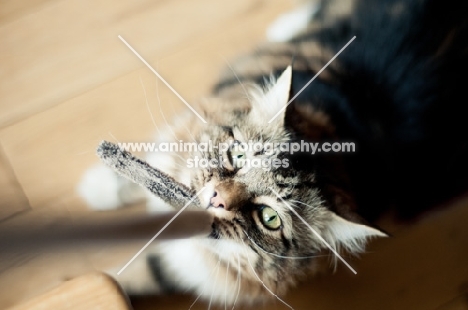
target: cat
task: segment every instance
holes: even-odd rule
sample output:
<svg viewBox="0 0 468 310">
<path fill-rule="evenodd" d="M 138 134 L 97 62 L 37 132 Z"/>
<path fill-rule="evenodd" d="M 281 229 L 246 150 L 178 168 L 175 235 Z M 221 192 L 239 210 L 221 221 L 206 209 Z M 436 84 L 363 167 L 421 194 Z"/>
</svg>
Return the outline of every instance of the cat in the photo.
<svg viewBox="0 0 468 310">
<path fill-rule="evenodd" d="M 468 137 L 463 104 L 465 82 L 464 73 L 468 72 L 468 6 L 464 1 L 402 0 L 373 1 L 367 0 L 310 2 L 280 18 L 268 31 L 269 42 L 259 47 L 255 53 L 240 58 L 232 63 L 213 88 L 214 99 L 207 99 L 195 107 L 207 124 L 189 111 L 178 119 L 175 125 L 157 142 L 180 141 L 226 145 L 227 149 L 214 148 L 189 152 L 156 152 L 147 154 L 146 161 L 197 192 L 204 188 L 199 197 L 201 203 L 214 217 L 211 234 L 207 237 L 154 243 L 148 255 L 134 262 L 117 279 L 129 293 L 163 293 L 169 291 L 190 291 L 211 302 L 221 304 L 252 303 L 282 296 L 302 279 L 319 271 L 321 267 L 317 257 L 331 249 L 340 253 L 359 254 L 369 239 L 388 235 L 373 224 L 384 213 L 393 209 L 400 218 L 408 219 L 466 190 L 468 171 L 467 163 Z M 86 172 L 78 190 L 91 207 L 102 210 L 117 208 L 140 199 L 146 199 L 149 212 L 167 210 L 172 207 L 117 176 L 105 166 L 98 166 Z M 281 149 L 281 145 L 301 144 L 305 141 L 321 143 L 353 143 L 356 152 L 344 153 L 299 151 L 295 153 Z M 305 89 L 301 90 L 337 52 L 355 36 L 355 40 Z M 195 159 L 215 160 L 215 166 L 194 166 Z M 253 142 L 264 147 L 244 150 L 238 146 Z M 257 167 L 252 164 L 255 159 L 267 162 L 265 166 Z"/>
</svg>

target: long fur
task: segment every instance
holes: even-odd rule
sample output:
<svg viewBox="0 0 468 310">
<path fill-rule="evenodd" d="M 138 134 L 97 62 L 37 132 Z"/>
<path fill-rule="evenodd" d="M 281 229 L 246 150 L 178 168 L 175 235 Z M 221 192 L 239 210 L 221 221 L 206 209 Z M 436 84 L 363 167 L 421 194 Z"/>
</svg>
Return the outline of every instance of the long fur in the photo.
<svg viewBox="0 0 468 310">
<path fill-rule="evenodd" d="M 149 162 L 195 192 L 204 186 L 208 189 L 200 198 L 200 206 L 215 215 L 209 238 L 163 242 L 154 247 L 149 256 L 157 258 L 159 267 L 154 270 L 155 277 L 167 287 L 190 291 L 212 303 L 254 302 L 279 297 L 304 277 L 318 270 L 318 256 L 328 253 L 324 245 L 283 202 L 287 203 L 333 247 L 353 254 L 361 252 L 369 238 L 386 235 L 369 224 L 392 206 L 403 216 L 413 216 L 438 202 L 466 189 L 468 174 L 468 140 L 465 116 L 465 79 L 461 78 L 468 72 L 468 1 L 408 0 L 325 0 L 305 28 L 286 42 L 264 44 L 255 53 L 239 58 L 222 76 L 213 91 L 218 101 L 208 100 L 198 108 L 209 123 L 205 126 L 189 114 L 173 133 L 177 140 L 183 136 L 186 141 L 222 143 L 249 142 L 273 143 L 307 141 L 322 142 L 353 141 L 358 148 L 354 154 L 290 154 L 277 148 L 270 152 L 248 152 L 242 155 L 248 158 L 288 160 L 289 167 L 254 169 L 234 166 L 186 168 L 183 161 L 196 158 L 213 159 L 229 156 L 218 149 L 174 154 L 148 154 Z M 281 110 L 288 102 L 354 35 L 358 38 L 268 126 L 266 122 L 273 112 Z M 281 220 L 279 229 L 269 229 L 262 221 L 261 212 L 266 206 L 274 210 Z M 212 205 L 213 197 L 223 197 L 225 205 Z M 259 85 L 253 94 L 248 92 L 250 85 Z M 276 81 L 265 85 L 272 73 Z"/>
</svg>

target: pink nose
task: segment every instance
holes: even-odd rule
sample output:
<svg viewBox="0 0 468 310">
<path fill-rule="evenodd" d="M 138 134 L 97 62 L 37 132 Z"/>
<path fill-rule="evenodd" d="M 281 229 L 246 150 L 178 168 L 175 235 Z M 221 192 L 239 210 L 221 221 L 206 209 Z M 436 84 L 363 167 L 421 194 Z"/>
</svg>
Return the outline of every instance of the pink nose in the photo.
<svg viewBox="0 0 468 310">
<path fill-rule="evenodd" d="M 212 206 L 213 205 L 216 208 L 227 208 L 227 206 L 223 198 L 221 197 L 217 191 L 215 191 L 213 196 L 210 201 Z"/>
</svg>

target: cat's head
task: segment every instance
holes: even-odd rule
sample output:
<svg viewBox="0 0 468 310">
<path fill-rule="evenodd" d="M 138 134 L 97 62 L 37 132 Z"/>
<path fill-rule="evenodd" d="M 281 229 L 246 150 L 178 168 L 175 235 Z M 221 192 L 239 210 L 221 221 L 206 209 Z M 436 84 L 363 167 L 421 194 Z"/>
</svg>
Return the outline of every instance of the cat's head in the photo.
<svg viewBox="0 0 468 310">
<path fill-rule="evenodd" d="M 294 134 L 288 130 L 285 123 L 286 107 L 290 98 L 292 71 L 289 66 L 277 80 L 264 90 L 256 89 L 250 96 L 250 103 L 246 106 L 241 105 L 225 115 L 226 119 L 206 126 L 197 137 L 198 141 L 216 146 L 222 144 L 226 146 L 192 154 L 200 159 L 219 164 L 199 166 L 192 169 L 191 185 L 197 191 L 206 186 L 200 197 L 202 205 L 215 215 L 211 237 L 212 250 L 231 266 L 242 266 L 243 279 L 250 282 L 250 289 L 244 285 L 245 296 L 261 291 L 251 287 L 263 287 L 255 273 L 269 289 L 278 294 L 282 293 L 300 277 L 314 270 L 314 257 L 328 249 L 326 243 L 334 249 L 355 253 L 362 251 L 368 238 L 386 235 L 378 230 L 360 222 L 346 205 L 351 199 L 348 194 L 318 185 L 312 156 L 293 156 L 281 149 L 281 143 L 293 142 Z M 231 268 L 234 278 L 237 268 Z M 268 292 L 263 289 L 263 296 L 269 296 Z M 341 215 L 339 210 L 346 210 Z"/>
</svg>

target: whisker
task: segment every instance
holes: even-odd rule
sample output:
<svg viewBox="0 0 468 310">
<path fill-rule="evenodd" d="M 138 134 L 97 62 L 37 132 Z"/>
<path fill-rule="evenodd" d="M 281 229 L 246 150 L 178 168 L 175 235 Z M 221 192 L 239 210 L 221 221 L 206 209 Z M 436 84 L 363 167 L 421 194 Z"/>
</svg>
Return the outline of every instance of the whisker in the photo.
<svg viewBox="0 0 468 310">
<path fill-rule="evenodd" d="M 241 284 L 241 279 L 240 262 L 240 257 L 238 253 L 237 252 L 238 269 L 238 273 L 236 281 L 236 284 L 238 284 L 238 289 L 235 300 L 234 301 L 233 306 L 231 310 L 234 310 L 235 306 L 239 296 Z"/>
<path fill-rule="evenodd" d="M 237 74 L 234 70 L 231 65 L 227 60 L 227 59 L 220 55 L 220 56 L 225 62 L 241 86 L 250 103 L 251 103 L 251 98 L 245 87 L 245 86 L 240 80 Z"/>
<path fill-rule="evenodd" d="M 119 143 L 122 143 L 109 131 L 108 133 L 113 139 Z"/>
<path fill-rule="evenodd" d="M 311 206 L 307 204 L 300 201 L 294 200 L 290 200 L 290 202 L 294 202 L 298 203 L 311 207 Z M 340 254 L 341 257 L 346 257 L 351 258 L 355 257 L 354 255 L 350 255 Z M 372 251 L 360 251 L 361 254 L 365 254 L 372 253 Z M 292 206 L 299 207 L 293 203 L 290 204 L 294 205 Z M 337 249 L 334 245 L 333 247 L 335 250 L 336 251 Z M 336 257 L 336 255 L 333 255 L 333 257 L 337 258 Z M 331 253 L 329 256 L 332 256 Z"/>
<path fill-rule="evenodd" d="M 272 189 L 270 188 L 275 195 L 305 224 L 312 232 L 329 250 L 335 254 L 334 262 L 335 268 L 336 269 L 338 259 L 345 264 L 354 274 L 358 274 L 357 273 L 343 258 L 338 252 L 339 248 L 333 239 L 328 242 L 317 232 L 307 223 L 307 221 L 302 218 L 281 196 Z M 302 204 L 306 205 L 308 204 L 302 203 L 304 202 L 296 201 Z"/>
<path fill-rule="evenodd" d="M 198 142 L 192 134 L 192 133 L 187 127 L 185 124 L 185 122 L 182 122 L 182 126 L 189 135 L 190 137 L 193 141 L 194 142 L 198 144 Z M 175 116 L 176 114 L 176 112 L 173 105 L 171 105 L 172 112 Z"/>
<path fill-rule="evenodd" d="M 171 154 L 175 156 L 179 159 L 183 161 L 181 162 L 186 162 L 186 159 L 181 156 L 181 155 L 176 152 L 174 152 Z"/>
<path fill-rule="evenodd" d="M 320 257 L 326 257 L 331 255 L 320 255 L 304 256 L 300 257 L 302 256 L 293 257 L 295 256 L 284 256 L 269 252 L 265 250 L 261 247 L 254 241 L 253 241 L 247 233 L 243 230 L 244 233 L 252 244 L 253 244 L 258 248 L 265 253 L 279 258 L 292 259 L 306 259 Z"/>
<path fill-rule="evenodd" d="M 95 153 L 95 151 L 91 150 L 87 150 L 89 151 L 83 151 L 75 154 L 78 156 L 90 153 Z"/>
<path fill-rule="evenodd" d="M 230 260 L 228 260 L 227 263 L 226 275 L 225 282 L 225 301 L 224 305 L 225 310 L 227 310 L 227 286 L 228 286 L 227 284 L 229 272 L 230 262 Z"/>
<path fill-rule="evenodd" d="M 187 132 L 190 137 L 190 138 L 194 143 L 199 144 L 199 140 L 198 142 L 197 140 L 185 124 L 185 122 L 181 122 L 181 125 L 186 132 Z M 207 159 L 208 159 L 208 156 L 202 152 L 199 152 L 202 158 Z M 171 106 L 174 114 L 175 112 L 175 110 L 173 106 Z"/>
<path fill-rule="evenodd" d="M 173 137 L 176 141 L 179 141 L 181 139 L 178 139 L 171 127 L 168 123 L 164 113 L 162 109 L 161 100 L 160 101 L 158 81 L 156 81 L 156 94 L 158 102 L 158 104 L 161 116 L 162 116 L 165 123 L 167 127 L 171 133 Z"/>
<path fill-rule="evenodd" d="M 218 255 L 218 262 L 216 270 L 217 270 L 216 272 L 215 281 L 213 283 L 212 293 L 211 294 L 209 304 L 208 306 L 208 310 L 212 309 L 211 308 L 212 301 L 213 295 L 213 293 L 216 288 L 217 278 L 218 278 L 220 266 L 221 256 Z"/>
<path fill-rule="evenodd" d="M 247 259 L 247 260 L 253 272 L 257 279 L 269 293 L 276 297 L 276 299 L 283 303 L 285 305 L 289 308 L 293 310 L 295 309 L 288 304 L 272 291 L 268 288 L 260 278 L 253 267 L 253 266 L 250 261 L 248 254 L 246 255 Z M 242 238 L 241 240 L 245 246 L 247 246 L 243 240 Z"/>
<path fill-rule="evenodd" d="M 289 205 L 295 208 L 300 208 L 300 206 L 296 203 L 293 202 L 293 200 L 289 200 Z"/>
<path fill-rule="evenodd" d="M 172 163 L 180 169 L 182 169 L 182 170 L 187 168 L 188 167 L 175 162 Z"/>
<path fill-rule="evenodd" d="M 156 96 L 157 96 L 160 113 L 167 127 L 171 133 L 171 134 L 176 141 L 182 140 L 178 138 L 170 125 L 169 125 L 164 113 L 162 109 L 161 100 L 160 101 L 158 81 L 156 81 Z M 184 124 L 181 124 L 184 128 L 189 134 L 193 140 L 193 142 L 198 143 L 197 141 Z M 178 154 L 174 152 L 174 155 L 178 156 L 183 162 L 186 162 L 186 159 L 185 159 Z M 201 154 L 202 157 L 206 159 L 207 157 L 203 154 Z"/>
<path fill-rule="evenodd" d="M 313 207 L 308 204 L 297 200 L 290 199 L 292 200 L 289 200 L 289 201 L 301 204 L 312 208 Z"/>
<path fill-rule="evenodd" d="M 182 126 L 188 134 L 193 141 L 193 142 L 198 143 L 194 136 L 193 136 L 191 132 L 185 124 L 185 122 L 182 122 Z M 171 105 L 171 108 L 174 115 L 176 115 L 176 113 L 175 109 L 173 105 Z"/>
<path fill-rule="evenodd" d="M 191 132 L 185 124 L 183 123 L 182 125 L 183 127 L 186 131 L 192 140 L 193 142 L 198 143 L 194 136 L 193 136 Z"/>
<path fill-rule="evenodd" d="M 145 98 L 146 106 L 149 113 L 152 121 L 157 131 L 159 136 L 161 136 L 161 133 L 155 121 L 154 116 L 149 106 L 146 90 L 143 82 L 140 75 L 139 79 L 142 86 Z"/>
<path fill-rule="evenodd" d="M 189 308 L 189 310 L 192 309 L 192 308 L 204 292 L 206 287 L 208 283 L 209 282 L 205 282 L 205 283 L 201 292 L 194 301 Z M 216 267 L 210 273 L 207 279 L 205 280 L 209 280 L 209 279 L 214 272 L 216 270 L 220 263 L 220 256 Z"/>
</svg>

